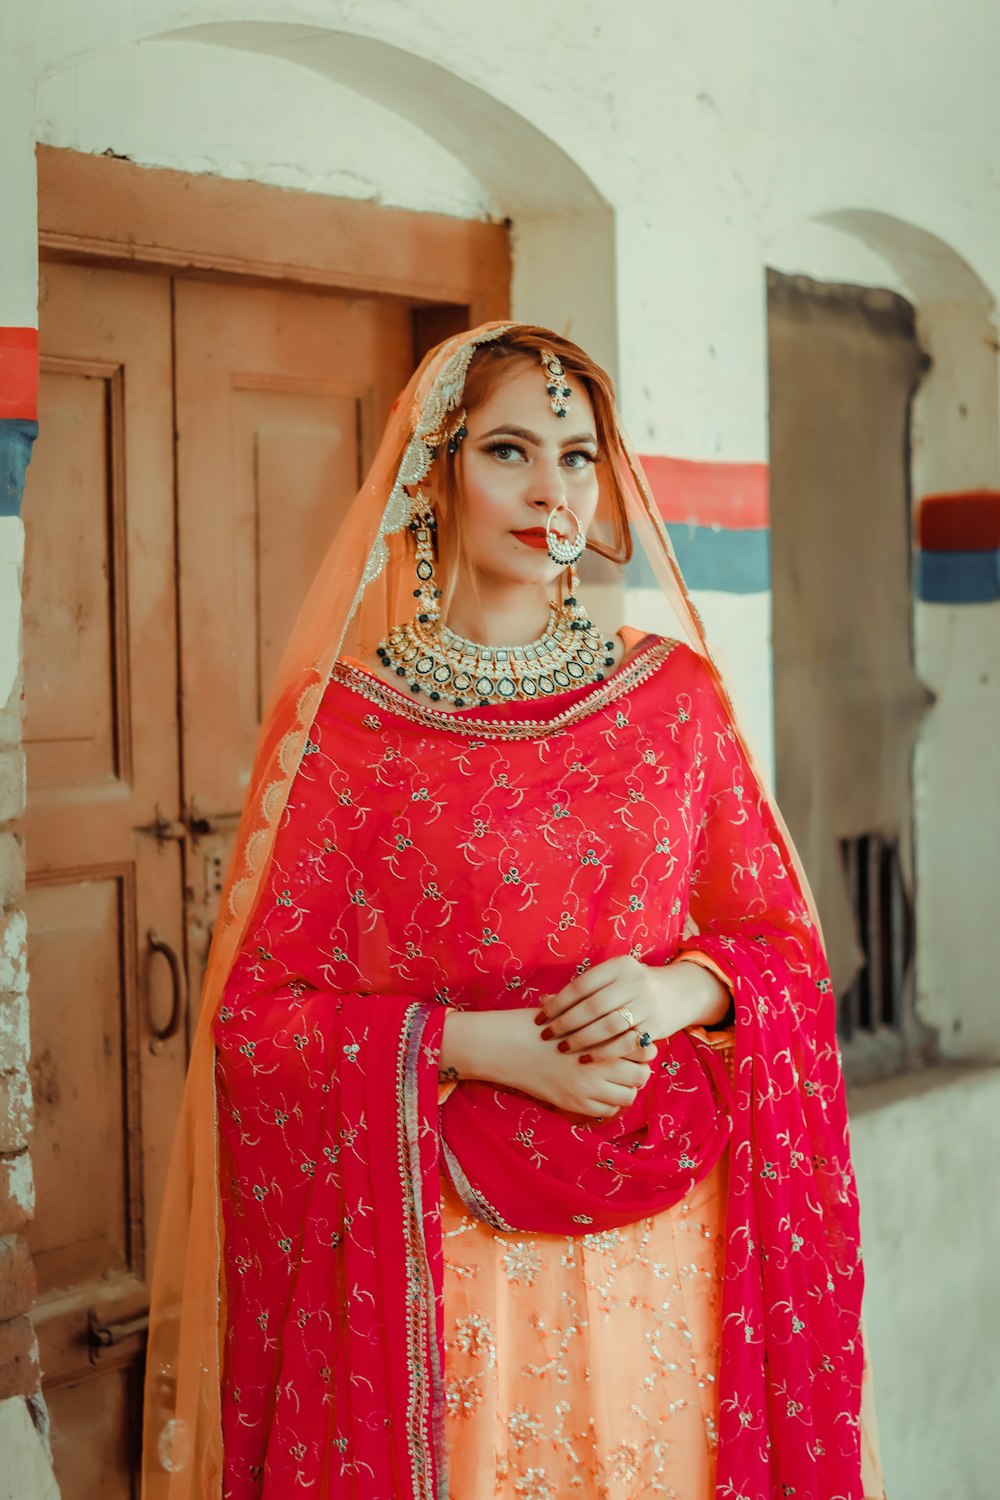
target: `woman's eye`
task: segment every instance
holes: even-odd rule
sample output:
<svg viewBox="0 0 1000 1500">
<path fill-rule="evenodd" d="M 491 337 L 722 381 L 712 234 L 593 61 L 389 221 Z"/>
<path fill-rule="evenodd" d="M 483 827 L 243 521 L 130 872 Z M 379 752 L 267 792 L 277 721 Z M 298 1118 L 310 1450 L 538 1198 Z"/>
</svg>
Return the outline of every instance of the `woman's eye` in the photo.
<svg viewBox="0 0 1000 1500">
<path fill-rule="evenodd" d="M 567 466 L 576 469 L 582 469 L 596 462 L 596 455 L 586 450 L 574 450 L 564 456 Z M 569 462 L 572 460 L 577 460 L 574 462 Z"/>
<path fill-rule="evenodd" d="M 488 450 L 492 456 L 496 456 L 503 462 L 508 462 L 511 455 L 518 455 L 523 456 L 523 450 L 515 444 L 507 442 L 500 442 L 490 446 Z"/>
</svg>

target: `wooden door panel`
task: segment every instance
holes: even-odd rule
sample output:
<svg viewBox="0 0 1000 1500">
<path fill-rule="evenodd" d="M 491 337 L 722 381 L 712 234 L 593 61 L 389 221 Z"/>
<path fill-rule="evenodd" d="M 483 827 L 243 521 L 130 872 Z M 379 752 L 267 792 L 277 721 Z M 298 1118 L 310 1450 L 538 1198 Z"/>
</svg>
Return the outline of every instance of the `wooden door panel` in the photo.
<svg viewBox="0 0 1000 1500">
<path fill-rule="evenodd" d="M 87 878 L 33 887 L 30 899 L 32 926 L 31 974 L 35 993 L 56 999 L 56 1004 L 37 1007 L 32 1037 L 36 1116 L 32 1161 L 45 1193 L 41 1193 L 31 1234 L 40 1296 L 127 1270 L 134 1253 L 129 1207 L 134 1194 L 129 1181 L 128 1108 L 125 1090 L 129 1071 L 120 955 L 125 948 L 121 917 L 132 903 L 123 897 L 122 884 L 128 873 L 103 871 Z"/>
<path fill-rule="evenodd" d="M 183 281 L 176 288 L 178 479 L 181 579 L 182 725 L 185 774 L 191 802 L 209 815 L 234 814 L 241 805 L 256 741 L 264 667 L 253 660 L 264 622 L 268 658 L 280 653 L 278 621 L 292 620 L 336 526 L 355 490 L 392 401 L 411 371 L 412 333 L 409 308 L 393 301 Z M 266 485 L 262 489 L 256 460 L 264 456 Z M 283 482 L 275 467 L 282 455 L 289 468 Z M 274 537 L 283 526 L 289 534 L 276 552 Z M 305 430 L 300 454 L 296 432 Z"/>
<path fill-rule="evenodd" d="M 296 398 L 293 411 L 283 411 L 287 400 L 258 395 L 254 401 L 242 403 L 241 417 L 255 431 L 252 488 L 257 527 L 255 590 L 251 605 L 258 617 L 247 622 L 256 627 L 256 722 L 286 645 L 300 605 L 302 589 L 330 544 L 331 536 L 342 516 L 346 497 L 352 497 L 360 483 L 359 403 L 348 398 Z"/>
<path fill-rule="evenodd" d="M 59 515 L 57 525 L 34 525 L 30 560 L 32 587 L 24 606 L 24 675 L 31 686 L 26 734 L 30 788 L 92 784 L 118 775 L 123 733 L 114 676 L 113 611 L 125 596 L 118 567 L 121 515 L 107 505 L 113 490 L 108 473 L 110 417 L 120 397 L 120 368 L 97 360 L 74 368 L 70 362 L 46 371 L 45 435 L 38 449 L 41 491 Z M 47 473 L 56 450 L 72 455 L 70 475 L 72 504 L 67 506 L 53 475 Z"/>
<path fill-rule="evenodd" d="M 391 404 L 412 370 L 413 331 L 409 306 L 395 300 L 206 284 L 190 280 L 175 288 L 183 758 L 189 811 L 203 829 L 189 867 L 188 950 L 193 995 L 198 993 L 216 910 L 221 874 L 230 857 L 234 825 L 245 794 L 264 699 L 302 599 L 368 463 Z"/>
<path fill-rule="evenodd" d="M 182 848 L 141 831 L 181 813 L 176 718 L 176 610 L 172 433 L 170 287 L 164 279 L 64 265 L 44 266 L 39 300 L 42 365 L 39 443 L 26 485 L 24 611 L 28 804 L 23 824 L 27 862 L 28 959 L 31 976 L 37 1213 L 30 1235 L 41 1290 L 36 1318 L 63 1500 L 123 1500 L 134 1492 L 128 1446 L 121 1439 L 141 1370 L 141 1326 L 106 1352 L 93 1348 L 90 1324 L 126 1321 L 148 1305 L 149 1252 L 185 1067 L 184 1028 L 160 1047 L 153 1030 L 172 1010 L 173 986 L 162 957 L 150 964 L 148 933 L 152 930 L 183 954 Z"/>
<path fill-rule="evenodd" d="M 101 1380 L 92 1379 L 64 1385 L 47 1395 L 52 1425 L 54 1466 L 60 1475 L 72 1474 L 72 1492 L 89 1500 L 131 1495 L 132 1475 L 138 1467 L 138 1381 L 135 1369 L 121 1368 L 106 1372 Z"/>
</svg>

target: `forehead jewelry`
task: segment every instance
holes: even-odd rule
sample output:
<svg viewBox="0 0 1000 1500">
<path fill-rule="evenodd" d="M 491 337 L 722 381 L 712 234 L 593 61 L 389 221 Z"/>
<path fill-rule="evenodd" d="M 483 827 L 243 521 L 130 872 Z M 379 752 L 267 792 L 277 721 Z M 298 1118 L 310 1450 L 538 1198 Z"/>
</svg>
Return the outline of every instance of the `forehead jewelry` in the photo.
<svg viewBox="0 0 1000 1500">
<path fill-rule="evenodd" d="M 578 517 L 568 506 L 562 505 L 550 511 L 546 520 L 545 536 L 548 553 L 552 561 L 563 566 L 571 566 L 579 560 L 586 548 L 586 533 Z M 553 525 L 554 518 L 561 511 L 570 517 L 576 529 L 575 534 L 572 538 L 564 538 L 555 531 Z"/>
<path fill-rule="evenodd" d="M 553 412 L 559 417 L 566 417 L 572 390 L 566 382 L 566 372 L 559 358 L 550 351 L 545 350 L 539 355 L 546 378 L 546 388 Z"/>
</svg>

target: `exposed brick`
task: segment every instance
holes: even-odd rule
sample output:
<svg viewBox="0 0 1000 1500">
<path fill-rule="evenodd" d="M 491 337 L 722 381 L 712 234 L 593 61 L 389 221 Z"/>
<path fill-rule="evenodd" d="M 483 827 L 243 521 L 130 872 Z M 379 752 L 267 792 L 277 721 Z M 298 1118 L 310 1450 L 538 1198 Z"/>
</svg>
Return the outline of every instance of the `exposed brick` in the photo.
<svg viewBox="0 0 1000 1500">
<path fill-rule="evenodd" d="M 8 906 L 16 904 L 24 888 L 25 869 L 23 843 L 11 830 L 0 831 L 0 905 Z"/>
<path fill-rule="evenodd" d="M 10 1156 L 22 1151 L 28 1144 L 31 1122 L 32 1102 L 30 1082 L 26 1072 L 20 1070 L 0 1075 L 0 1156 Z"/>
<path fill-rule="evenodd" d="M 15 1234 L 26 1228 L 34 1215 L 35 1199 L 34 1181 L 31 1161 L 27 1150 L 13 1156 L 0 1159 L 0 1235 Z"/>
<path fill-rule="evenodd" d="M 9 1236 L 0 1240 L 0 1321 L 6 1321 L 30 1312 L 35 1299 L 36 1285 L 35 1275 L 27 1243 L 22 1236 Z"/>
<path fill-rule="evenodd" d="M 19 721 L 22 675 L 22 615 L 21 572 L 23 557 L 24 533 L 21 521 L 5 516 L 0 521 L 0 715 L 3 719 L 1 744 L 16 744 L 22 739 Z M 12 815 L 0 812 L 0 820 Z"/>
<path fill-rule="evenodd" d="M 26 991 L 27 985 L 26 952 L 27 930 L 26 918 L 23 911 L 13 910 L 0 917 L 0 990 L 15 993 Z"/>
<path fill-rule="evenodd" d="M 25 991 L 14 994 L 0 993 L 0 1073 L 24 1072 L 28 1067 L 30 1047 L 30 1037 L 28 1019 L 28 997 Z"/>
<path fill-rule="evenodd" d="M 34 1393 L 39 1383 L 36 1340 L 33 1326 L 28 1316 L 20 1316 L 0 1324 L 0 1400 L 19 1395 L 26 1396 Z"/>
<path fill-rule="evenodd" d="M 0 823 L 8 822 L 21 816 L 24 811 L 26 800 L 25 760 L 23 750 L 17 746 L 4 745 L 0 749 Z"/>
</svg>

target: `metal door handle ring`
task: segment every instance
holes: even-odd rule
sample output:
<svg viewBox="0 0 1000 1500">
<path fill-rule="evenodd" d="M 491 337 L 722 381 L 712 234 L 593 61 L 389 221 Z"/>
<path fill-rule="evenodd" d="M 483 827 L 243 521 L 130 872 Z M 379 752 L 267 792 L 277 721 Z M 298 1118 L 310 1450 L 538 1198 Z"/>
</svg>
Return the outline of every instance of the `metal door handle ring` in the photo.
<svg viewBox="0 0 1000 1500">
<path fill-rule="evenodd" d="M 178 1033 L 187 1005 L 187 986 L 185 973 L 177 950 L 154 928 L 149 928 L 147 935 L 150 952 L 162 954 L 166 959 L 170 968 L 172 983 L 172 1008 L 167 1022 L 162 1028 L 155 1025 L 150 1014 L 150 1029 L 154 1043 L 161 1043 L 170 1039 Z"/>
</svg>

